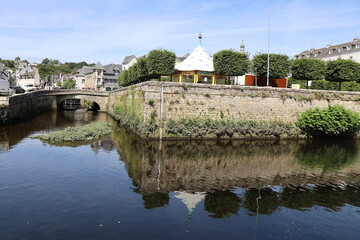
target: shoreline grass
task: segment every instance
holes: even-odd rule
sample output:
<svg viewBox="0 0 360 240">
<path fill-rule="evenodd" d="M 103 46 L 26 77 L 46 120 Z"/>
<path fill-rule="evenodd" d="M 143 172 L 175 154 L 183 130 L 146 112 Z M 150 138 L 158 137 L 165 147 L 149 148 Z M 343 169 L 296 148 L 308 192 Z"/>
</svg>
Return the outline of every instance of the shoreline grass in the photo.
<svg viewBox="0 0 360 240">
<path fill-rule="evenodd" d="M 38 135 L 30 137 L 33 139 L 40 139 L 38 140 L 54 143 L 61 143 L 66 142 L 64 143 L 75 142 L 88 142 L 99 139 L 111 133 L 111 125 L 107 123 L 103 122 L 95 122 L 86 125 L 74 127 L 68 127 L 63 130 L 59 131 L 52 132 L 46 135 Z"/>
</svg>

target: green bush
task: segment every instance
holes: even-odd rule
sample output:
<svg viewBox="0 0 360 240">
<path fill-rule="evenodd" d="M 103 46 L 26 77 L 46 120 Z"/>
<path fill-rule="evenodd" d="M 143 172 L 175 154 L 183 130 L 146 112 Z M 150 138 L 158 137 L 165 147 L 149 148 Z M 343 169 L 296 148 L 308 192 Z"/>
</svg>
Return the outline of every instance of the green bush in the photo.
<svg viewBox="0 0 360 240">
<path fill-rule="evenodd" d="M 338 83 L 336 82 L 332 82 L 324 80 L 317 80 L 319 81 L 314 81 L 312 82 L 310 87 L 311 89 L 324 90 L 338 90 Z M 356 92 L 360 92 L 360 83 L 358 83 L 354 81 L 347 81 L 349 82 L 344 82 L 342 85 L 342 91 L 349 91 Z"/>
<path fill-rule="evenodd" d="M 289 88 L 291 88 L 292 84 L 300 84 L 300 88 L 303 89 L 307 88 L 306 87 L 306 82 L 302 80 L 296 80 L 290 77 L 289 79 L 288 77 L 287 86 Z"/>
<path fill-rule="evenodd" d="M 315 137 L 353 137 L 360 128 L 360 119 L 359 114 L 353 111 L 345 109 L 343 106 L 336 105 L 334 106 L 329 106 L 329 108 L 325 109 L 316 108 L 308 110 L 301 115 L 296 125 L 310 136 Z"/>
<path fill-rule="evenodd" d="M 324 80 L 317 80 L 312 82 L 310 87 L 311 89 L 322 90 L 338 90 L 338 85 L 337 83 Z"/>
</svg>

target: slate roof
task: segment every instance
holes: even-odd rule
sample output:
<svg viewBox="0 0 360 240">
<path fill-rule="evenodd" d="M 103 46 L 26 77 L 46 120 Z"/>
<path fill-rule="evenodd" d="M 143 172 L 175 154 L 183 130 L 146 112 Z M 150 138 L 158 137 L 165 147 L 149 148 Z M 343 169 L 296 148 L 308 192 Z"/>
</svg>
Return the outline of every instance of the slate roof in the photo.
<svg viewBox="0 0 360 240">
<path fill-rule="evenodd" d="M 343 54 L 346 54 L 356 52 L 360 52 L 360 39 L 356 38 L 351 42 L 343 43 L 344 44 L 332 45 L 327 45 L 326 47 L 317 49 L 312 49 L 304 51 L 294 56 L 297 58 L 317 58 L 319 59 L 327 57 L 336 56 Z"/>
<path fill-rule="evenodd" d="M 26 67 L 21 69 L 18 73 L 20 76 L 23 75 L 31 75 L 35 74 L 35 69 L 30 66 L 28 66 Z"/>
<path fill-rule="evenodd" d="M 103 70 L 104 70 L 103 64 L 102 66 L 99 61 L 98 63 L 97 61 L 97 63 L 94 67 L 94 69 Z"/>
<path fill-rule="evenodd" d="M 85 75 L 90 73 L 94 71 L 92 70 L 95 68 L 88 66 L 84 66 L 78 70 L 76 76 L 85 76 Z"/>
<path fill-rule="evenodd" d="M 107 64 L 109 65 L 105 65 L 104 68 L 104 73 L 107 74 L 112 74 L 121 73 L 122 65 L 120 64 Z M 118 71 L 120 72 L 117 72 Z"/>
<path fill-rule="evenodd" d="M 176 57 L 177 61 L 178 63 L 179 61 L 179 63 L 183 61 L 189 56 L 191 55 L 188 53 L 183 56 L 181 57 Z"/>
<path fill-rule="evenodd" d="M 130 63 L 130 62 L 133 58 L 137 58 L 136 57 L 135 55 L 129 55 L 131 56 L 126 56 L 123 61 L 122 64 L 125 65 L 129 63 Z"/>
</svg>

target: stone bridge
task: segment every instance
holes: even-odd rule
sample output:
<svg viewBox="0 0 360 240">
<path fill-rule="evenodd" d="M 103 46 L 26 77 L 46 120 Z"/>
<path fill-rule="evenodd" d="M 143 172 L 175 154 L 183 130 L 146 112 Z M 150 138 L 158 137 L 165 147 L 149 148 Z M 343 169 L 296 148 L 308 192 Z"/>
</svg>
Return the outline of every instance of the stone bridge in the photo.
<svg viewBox="0 0 360 240">
<path fill-rule="evenodd" d="M 61 103 L 68 99 L 80 99 L 80 103 L 82 107 L 86 107 L 88 103 L 92 102 L 98 105 L 100 111 L 106 111 L 108 99 L 108 92 L 104 92 L 88 90 L 64 90 L 61 89 L 57 90 L 41 90 L 23 94 L 15 95 L 8 97 L 1 97 L 0 102 L 1 106 L 8 108 L 8 114 L 6 122 L 11 122 L 21 120 L 32 116 L 42 112 L 53 111 L 51 110 L 59 109 Z"/>
</svg>

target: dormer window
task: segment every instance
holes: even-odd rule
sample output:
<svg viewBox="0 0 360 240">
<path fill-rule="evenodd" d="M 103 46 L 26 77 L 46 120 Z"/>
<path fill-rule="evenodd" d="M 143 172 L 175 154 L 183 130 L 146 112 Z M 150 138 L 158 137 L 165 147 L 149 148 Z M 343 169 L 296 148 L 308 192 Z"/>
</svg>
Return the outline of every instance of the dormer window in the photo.
<svg viewBox="0 0 360 240">
<path fill-rule="evenodd" d="M 334 50 L 329 50 L 328 52 L 330 55 L 333 51 Z"/>
<path fill-rule="evenodd" d="M 360 46 L 360 44 L 356 44 L 356 48 L 359 48 Z"/>
<path fill-rule="evenodd" d="M 345 46 L 341 49 L 343 49 L 343 51 L 347 50 L 347 47 Z"/>
</svg>

